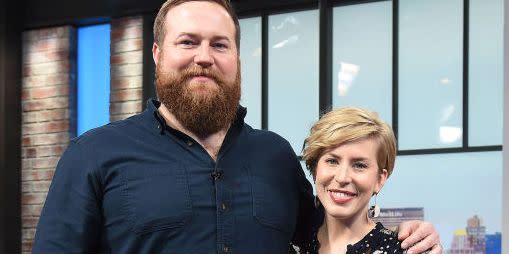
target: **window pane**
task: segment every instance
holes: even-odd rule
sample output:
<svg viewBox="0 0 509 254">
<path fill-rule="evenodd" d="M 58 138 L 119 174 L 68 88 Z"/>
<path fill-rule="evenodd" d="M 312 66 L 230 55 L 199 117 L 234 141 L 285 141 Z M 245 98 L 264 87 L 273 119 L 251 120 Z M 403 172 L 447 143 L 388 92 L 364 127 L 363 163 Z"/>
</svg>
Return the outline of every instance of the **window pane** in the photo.
<svg viewBox="0 0 509 254">
<path fill-rule="evenodd" d="M 77 134 L 80 135 L 88 130 L 105 124 L 109 122 L 109 106 L 110 84 L 110 24 L 92 26 L 78 28 L 78 36 L 77 67 L 78 71 L 77 86 Z"/>
<path fill-rule="evenodd" d="M 269 129 L 285 137 L 291 144 L 297 154 L 301 153 L 303 141 L 307 135 L 312 123 L 318 119 L 319 106 L 318 63 L 319 36 L 318 31 L 318 14 L 316 10 L 269 16 L 269 96 L 268 100 L 269 106 L 268 125 Z"/>
<path fill-rule="evenodd" d="M 241 44 L 240 48 L 242 84 L 241 106 L 247 107 L 248 111 L 245 121 L 254 128 L 261 128 L 262 111 L 261 106 L 262 97 L 261 96 L 261 17 L 254 17 L 256 18 L 240 19 L 241 35 Z"/>
<path fill-rule="evenodd" d="M 395 170 L 386 183 L 377 200 L 379 205 L 383 208 L 424 208 L 424 219 L 432 223 L 439 232 L 442 243 L 448 254 L 455 234 L 465 230 L 468 219 L 476 215 L 480 218 L 485 229 L 486 238 L 491 237 L 502 230 L 502 152 L 486 152 L 482 153 L 466 153 L 412 156 L 401 156 L 397 158 Z M 486 248 L 490 247 L 486 242 Z"/>
<path fill-rule="evenodd" d="M 411 149 L 457 147 L 462 145 L 462 81 L 463 9 L 462 0 L 405 0 L 400 2 L 399 27 L 399 150 Z"/>
<path fill-rule="evenodd" d="M 333 107 L 341 107 L 351 105 L 360 106 L 379 113 L 383 120 L 391 123 L 392 117 L 392 1 L 387 1 L 338 7 L 333 8 Z"/>
<path fill-rule="evenodd" d="M 469 146 L 498 145 L 502 144 L 503 100 L 503 0 L 470 0 L 470 7 L 469 60 Z"/>
</svg>

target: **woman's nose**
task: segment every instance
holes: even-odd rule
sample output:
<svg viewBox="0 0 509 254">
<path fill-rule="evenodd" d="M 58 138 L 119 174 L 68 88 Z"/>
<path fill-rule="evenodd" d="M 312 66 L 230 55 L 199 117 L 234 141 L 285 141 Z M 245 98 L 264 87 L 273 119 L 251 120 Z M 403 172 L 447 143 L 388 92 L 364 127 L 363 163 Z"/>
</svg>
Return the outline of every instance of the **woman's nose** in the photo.
<svg viewBox="0 0 509 254">
<path fill-rule="evenodd" d="M 349 168 L 345 165 L 341 165 L 343 166 L 339 166 L 335 171 L 334 180 L 339 183 L 342 184 L 346 184 L 350 182 L 351 181 L 350 172 Z"/>
</svg>

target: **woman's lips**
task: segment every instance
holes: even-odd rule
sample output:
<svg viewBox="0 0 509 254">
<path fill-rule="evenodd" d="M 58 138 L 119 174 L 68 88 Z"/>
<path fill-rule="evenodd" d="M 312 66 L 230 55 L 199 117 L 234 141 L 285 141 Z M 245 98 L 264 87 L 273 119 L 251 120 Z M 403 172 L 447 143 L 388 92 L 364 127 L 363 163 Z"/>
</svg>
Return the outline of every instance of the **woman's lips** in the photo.
<svg viewBox="0 0 509 254">
<path fill-rule="evenodd" d="M 338 204 L 344 204 L 352 200 L 356 195 L 357 194 L 348 191 L 338 190 L 328 190 L 329 195 L 332 201 Z"/>
</svg>

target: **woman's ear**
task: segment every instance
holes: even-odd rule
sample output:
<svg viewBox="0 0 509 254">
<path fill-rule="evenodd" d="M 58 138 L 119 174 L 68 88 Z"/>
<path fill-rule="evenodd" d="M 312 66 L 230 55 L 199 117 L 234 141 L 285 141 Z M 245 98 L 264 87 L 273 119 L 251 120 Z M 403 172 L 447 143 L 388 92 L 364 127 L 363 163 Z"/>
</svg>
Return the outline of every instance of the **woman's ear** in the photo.
<svg viewBox="0 0 509 254">
<path fill-rule="evenodd" d="M 376 188 L 375 189 L 376 193 L 378 193 L 380 192 L 388 177 L 388 171 L 386 169 L 382 169 L 380 173 L 379 172 L 379 177 Z"/>
</svg>

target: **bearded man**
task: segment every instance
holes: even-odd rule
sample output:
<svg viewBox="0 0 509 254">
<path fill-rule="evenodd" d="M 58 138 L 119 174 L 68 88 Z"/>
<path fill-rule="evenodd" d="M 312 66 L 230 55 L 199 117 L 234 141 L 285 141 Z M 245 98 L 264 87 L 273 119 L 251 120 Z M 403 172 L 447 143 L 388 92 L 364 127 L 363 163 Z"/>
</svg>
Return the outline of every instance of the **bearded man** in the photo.
<svg viewBox="0 0 509 254">
<path fill-rule="evenodd" d="M 299 162 L 288 142 L 276 134 L 268 131 L 254 130 L 243 121 L 247 109 L 239 106 L 240 92 L 240 76 L 239 53 L 240 32 L 238 18 L 227 0 L 170 0 L 163 4 L 155 21 L 153 55 L 156 66 L 156 84 L 159 101 L 149 100 L 145 111 L 133 117 L 92 130 L 73 140 L 59 162 L 37 229 L 32 253 L 256 253 L 287 253 L 305 240 L 315 212 L 311 185 L 305 178 Z M 411 244 L 425 238 L 412 249 L 420 252 L 433 246 L 434 254 L 441 251 L 436 233 L 430 223 L 414 222 L 401 226 L 403 235 L 414 232 L 406 241 Z"/>
</svg>

